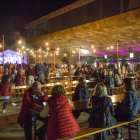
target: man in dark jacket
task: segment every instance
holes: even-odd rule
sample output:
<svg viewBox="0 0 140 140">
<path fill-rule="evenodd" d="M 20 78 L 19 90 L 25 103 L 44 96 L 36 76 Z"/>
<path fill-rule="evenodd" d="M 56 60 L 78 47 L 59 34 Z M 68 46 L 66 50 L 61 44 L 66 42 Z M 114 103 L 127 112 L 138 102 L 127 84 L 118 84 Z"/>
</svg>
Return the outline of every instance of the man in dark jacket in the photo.
<svg viewBox="0 0 140 140">
<path fill-rule="evenodd" d="M 80 77 L 79 80 L 79 84 L 76 88 L 74 94 L 72 98 L 72 101 L 83 100 L 88 100 L 89 98 L 88 88 L 86 86 L 86 81 L 85 77 Z M 73 114 L 76 119 L 80 116 L 81 112 L 85 112 L 90 114 L 90 110 L 86 109 L 83 110 L 73 111 Z"/>
</svg>

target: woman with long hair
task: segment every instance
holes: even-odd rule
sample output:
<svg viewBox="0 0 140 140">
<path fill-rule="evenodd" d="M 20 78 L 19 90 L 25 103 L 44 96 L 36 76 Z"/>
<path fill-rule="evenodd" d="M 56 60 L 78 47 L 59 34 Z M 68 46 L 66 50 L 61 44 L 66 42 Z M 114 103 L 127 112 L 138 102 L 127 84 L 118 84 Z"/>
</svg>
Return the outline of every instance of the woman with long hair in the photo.
<svg viewBox="0 0 140 140">
<path fill-rule="evenodd" d="M 100 82 L 95 87 L 95 89 L 91 99 L 92 109 L 92 111 L 89 119 L 90 127 L 102 128 L 106 127 L 110 127 L 114 125 L 116 121 L 115 117 L 115 113 L 112 101 L 110 97 L 107 97 L 107 91 L 106 87 L 104 83 Z M 118 128 L 114 128 L 116 129 L 112 129 L 96 134 L 95 135 L 94 140 L 107 140 L 108 136 L 112 134 L 113 131 L 117 132 L 114 140 L 123 140 L 123 139 L 120 134 L 118 130 Z"/>
<path fill-rule="evenodd" d="M 11 96 L 11 92 L 12 84 L 10 82 L 10 76 L 9 75 L 5 75 L 2 79 L 1 83 L 0 84 L 0 101 L 9 101 L 12 99 Z M 3 106 L 3 110 L 2 113 L 5 113 L 5 109 L 6 109 L 8 103 L 6 102 L 4 102 Z"/>
</svg>

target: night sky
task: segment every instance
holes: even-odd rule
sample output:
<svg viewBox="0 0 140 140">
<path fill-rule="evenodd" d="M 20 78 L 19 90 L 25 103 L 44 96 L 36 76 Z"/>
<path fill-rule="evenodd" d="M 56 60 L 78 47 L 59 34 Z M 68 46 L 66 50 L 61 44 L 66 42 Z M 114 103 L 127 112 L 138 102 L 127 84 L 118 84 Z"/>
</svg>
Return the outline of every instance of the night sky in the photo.
<svg viewBox="0 0 140 140">
<path fill-rule="evenodd" d="M 43 16 L 52 12 L 76 1 L 78 0 L 0 0 L 0 37 L 5 34 L 5 48 L 11 48 L 12 50 L 12 46 L 14 46 L 20 38 L 24 38 L 26 41 L 26 36 L 27 34 L 25 28 L 25 24 Z M 2 43 L 2 39 L 0 38 L 0 44 Z"/>
</svg>

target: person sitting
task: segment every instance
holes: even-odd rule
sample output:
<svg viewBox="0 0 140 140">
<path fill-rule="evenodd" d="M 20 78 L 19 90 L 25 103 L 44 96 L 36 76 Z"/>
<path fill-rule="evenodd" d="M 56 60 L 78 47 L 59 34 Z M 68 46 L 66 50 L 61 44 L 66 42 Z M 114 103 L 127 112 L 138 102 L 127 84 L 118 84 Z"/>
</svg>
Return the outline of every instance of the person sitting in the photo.
<svg viewBox="0 0 140 140">
<path fill-rule="evenodd" d="M 80 77 L 79 79 L 79 83 L 77 87 L 76 86 L 75 91 L 72 98 L 72 101 L 83 100 L 88 100 L 89 99 L 89 95 L 87 86 L 86 85 L 86 81 L 85 77 Z M 74 115 L 76 119 L 80 116 L 81 112 L 85 112 L 88 113 L 91 111 L 87 109 L 84 110 L 80 111 L 73 111 L 73 115 Z"/>
<path fill-rule="evenodd" d="M 40 68 L 38 71 L 38 80 L 41 84 L 45 84 L 45 77 Z"/>
<path fill-rule="evenodd" d="M 88 120 L 90 125 L 90 127 L 95 127 L 99 128 L 106 127 L 110 127 L 114 125 L 116 121 L 115 117 L 115 113 L 114 109 L 113 104 L 110 97 L 107 97 L 107 91 L 106 87 L 104 83 L 100 82 L 95 87 L 94 93 L 93 94 L 91 98 L 92 110 L 90 116 Z M 108 136 L 111 135 L 114 130 L 115 129 L 109 129 L 109 130 L 99 133 L 95 134 L 94 139 L 95 140 L 107 140 Z M 123 140 L 119 132 L 116 137 L 119 138 L 114 140 Z M 116 128 L 116 131 L 118 131 L 118 128 Z M 98 115 L 99 117 L 96 116 Z"/>
<path fill-rule="evenodd" d="M 51 93 L 52 97 L 51 96 L 48 100 L 49 108 L 49 116 L 50 116 L 48 124 L 47 135 L 47 139 L 50 140 L 54 140 L 61 139 L 67 137 L 67 138 L 70 137 L 75 136 L 80 130 L 79 126 L 77 122 L 72 113 L 72 111 L 68 100 L 66 96 L 65 97 L 66 92 L 63 86 L 61 85 L 58 85 L 54 86 Z"/>
<path fill-rule="evenodd" d="M 25 77 L 27 78 L 27 85 L 32 85 L 34 83 L 34 79 L 35 73 L 33 69 L 32 70 L 30 65 L 28 65 L 28 68 L 25 73 Z"/>
<path fill-rule="evenodd" d="M 107 74 L 105 82 L 107 87 L 112 88 L 114 87 L 114 78 L 112 74 L 112 71 L 110 69 L 108 72 L 108 76 Z M 111 95 L 112 95 L 112 89 L 108 89 L 108 94 Z"/>
<path fill-rule="evenodd" d="M 122 82 L 120 74 L 119 74 L 117 69 L 115 69 L 114 72 L 114 77 L 115 87 L 119 87 L 122 86 Z"/>
<path fill-rule="evenodd" d="M 43 102 L 47 102 L 48 98 L 47 94 L 42 90 L 44 89 L 41 89 L 41 85 L 40 82 L 36 81 L 37 82 L 34 82 L 32 86 L 25 91 L 22 102 L 22 105 L 19 116 L 17 121 L 19 125 L 23 128 L 24 128 L 25 135 L 25 139 L 28 140 L 32 140 L 32 119 L 36 119 L 32 117 L 29 113 L 29 109 L 39 109 L 43 106 Z"/>
<path fill-rule="evenodd" d="M 5 75 L 5 77 L 4 75 L 0 84 L 0 101 L 10 101 L 12 99 L 11 96 L 11 92 L 12 84 L 10 82 L 10 76 L 9 75 Z M 3 107 L 3 109 L 2 113 L 5 113 L 5 110 L 7 106 L 8 102 L 4 102 Z"/>
<path fill-rule="evenodd" d="M 94 80 L 98 80 L 99 79 L 99 75 L 97 70 L 95 70 L 91 73 L 90 78 L 90 79 Z"/>
<path fill-rule="evenodd" d="M 116 116 L 115 114 L 115 116 L 118 122 L 119 121 L 132 121 L 136 119 L 137 112 L 138 110 L 139 102 L 139 98 L 137 92 L 135 88 L 135 80 L 132 78 L 125 78 L 124 81 L 126 89 L 125 97 L 123 101 L 122 102 L 117 104 L 115 111 Z"/>
</svg>

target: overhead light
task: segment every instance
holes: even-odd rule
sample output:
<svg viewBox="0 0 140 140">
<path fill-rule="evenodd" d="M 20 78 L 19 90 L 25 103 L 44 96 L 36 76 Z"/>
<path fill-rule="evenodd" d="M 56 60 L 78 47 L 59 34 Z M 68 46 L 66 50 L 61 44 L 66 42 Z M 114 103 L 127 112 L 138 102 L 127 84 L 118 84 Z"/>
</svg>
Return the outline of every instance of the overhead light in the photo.
<svg viewBox="0 0 140 140">
<path fill-rule="evenodd" d="M 45 56 L 46 58 L 46 55 Z"/>
<path fill-rule="evenodd" d="M 39 57 L 41 57 L 40 54 Z"/>
<path fill-rule="evenodd" d="M 67 54 L 63 55 L 66 56 L 66 55 Z"/>
<path fill-rule="evenodd" d="M 48 56 L 48 51 L 47 54 Z"/>
<path fill-rule="evenodd" d="M 94 48 L 94 46 L 91 47 Z"/>
<path fill-rule="evenodd" d="M 48 43 L 45 44 L 48 45 Z"/>
<path fill-rule="evenodd" d="M 46 49 L 49 50 L 49 48 Z"/>
<path fill-rule="evenodd" d="M 24 50 L 24 55 L 26 53 Z"/>
<path fill-rule="evenodd" d="M 25 50 L 30 50 L 28 48 Z"/>
<path fill-rule="evenodd" d="M 21 44 L 21 41 L 17 42 L 20 44 Z"/>
<path fill-rule="evenodd" d="M 38 50 L 41 51 L 41 49 Z"/>
<path fill-rule="evenodd" d="M 52 54 L 51 55 L 52 57 Z"/>
<path fill-rule="evenodd" d="M 93 51 L 96 52 L 96 50 Z"/>
<path fill-rule="evenodd" d="M 35 55 L 34 56 L 35 58 Z"/>
<path fill-rule="evenodd" d="M 1 44 L 0 46 L 1 48 Z"/>
<path fill-rule="evenodd" d="M 113 46 L 111 46 L 111 49 L 113 49 Z"/>
<path fill-rule="evenodd" d="M 19 51 L 20 53 L 20 50 Z"/>
<path fill-rule="evenodd" d="M 22 50 L 23 49 L 26 47 L 22 46 Z"/>
<path fill-rule="evenodd" d="M 109 50 L 109 47 L 106 48 Z"/>
<path fill-rule="evenodd" d="M 59 51 L 59 48 L 56 49 Z"/>
</svg>

